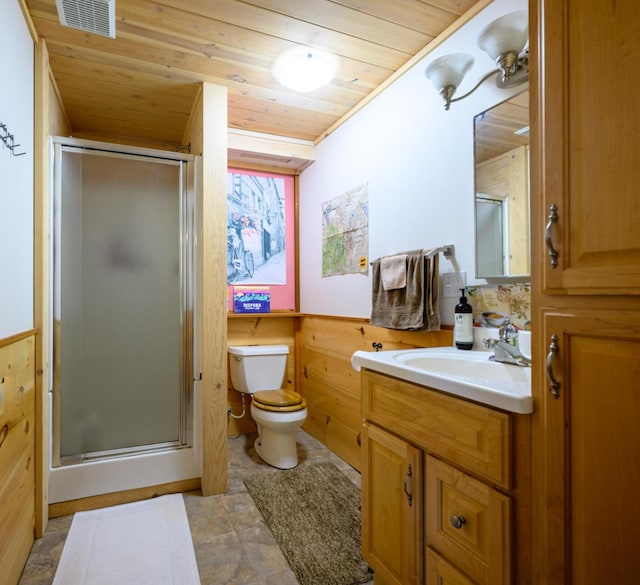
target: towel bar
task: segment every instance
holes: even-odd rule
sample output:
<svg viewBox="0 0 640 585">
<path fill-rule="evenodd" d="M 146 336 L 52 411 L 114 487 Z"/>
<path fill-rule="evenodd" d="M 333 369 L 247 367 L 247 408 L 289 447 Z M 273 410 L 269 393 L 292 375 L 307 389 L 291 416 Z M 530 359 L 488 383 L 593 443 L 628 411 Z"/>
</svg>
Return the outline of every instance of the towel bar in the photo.
<svg viewBox="0 0 640 585">
<path fill-rule="evenodd" d="M 425 257 L 430 257 L 438 253 L 442 253 L 447 258 L 454 257 L 455 248 L 453 244 L 450 245 L 446 245 L 428 250 L 426 254 L 425 252 Z M 374 264 L 371 261 L 370 264 Z"/>
<path fill-rule="evenodd" d="M 453 244 L 449 245 L 446 245 L 433 249 L 428 252 L 427 256 L 431 256 L 437 253 L 442 252 L 444 256 L 448 258 L 454 256 L 455 248 Z"/>
</svg>

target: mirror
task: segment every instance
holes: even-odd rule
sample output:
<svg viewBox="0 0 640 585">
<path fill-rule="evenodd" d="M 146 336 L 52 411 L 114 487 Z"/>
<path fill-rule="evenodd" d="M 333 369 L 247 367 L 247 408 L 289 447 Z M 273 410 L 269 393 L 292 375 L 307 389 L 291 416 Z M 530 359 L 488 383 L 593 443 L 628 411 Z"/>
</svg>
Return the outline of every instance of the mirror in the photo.
<svg viewBox="0 0 640 585">
<path fill-rule="evenodd" d="M 476 278 L 512 277 L 528 277 L 530 273 L 529 180 L 529 90 L 519 94 L 474 117 L 475 211 Z"/>
</svg>

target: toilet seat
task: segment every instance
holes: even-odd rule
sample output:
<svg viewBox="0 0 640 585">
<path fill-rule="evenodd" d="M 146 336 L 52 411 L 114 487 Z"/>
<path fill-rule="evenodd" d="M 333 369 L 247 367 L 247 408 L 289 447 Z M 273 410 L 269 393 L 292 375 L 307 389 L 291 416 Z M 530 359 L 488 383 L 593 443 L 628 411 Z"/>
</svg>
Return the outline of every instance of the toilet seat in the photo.
<svg viewBox="0 0 640 585">
<path fill-rule="evenodd" d="M 273 390 L 264 390 L 255 392 L 252 396 L 252 402 L 255 407 L 262 410 L 276 412 L 290 412 L 303 410 L 306 406 L 306 399 L 296 392 L 285 389 L 277 389 Z"/>
</svg>

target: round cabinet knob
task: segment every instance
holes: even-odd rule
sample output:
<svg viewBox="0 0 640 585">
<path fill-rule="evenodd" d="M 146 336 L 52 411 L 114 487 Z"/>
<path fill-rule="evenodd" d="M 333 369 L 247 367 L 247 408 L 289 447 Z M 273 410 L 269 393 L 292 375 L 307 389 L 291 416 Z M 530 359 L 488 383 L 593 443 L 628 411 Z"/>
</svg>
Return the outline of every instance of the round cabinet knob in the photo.
<svg viewBox="0 0 640 585">
<path fill-rule="evenodd" d="M 453 515 L 450 518 L 451 523 L 455 529 L 461 529 L 464 524 L 466 523 L 466 519 L 463 516 Z"/>
</svg>

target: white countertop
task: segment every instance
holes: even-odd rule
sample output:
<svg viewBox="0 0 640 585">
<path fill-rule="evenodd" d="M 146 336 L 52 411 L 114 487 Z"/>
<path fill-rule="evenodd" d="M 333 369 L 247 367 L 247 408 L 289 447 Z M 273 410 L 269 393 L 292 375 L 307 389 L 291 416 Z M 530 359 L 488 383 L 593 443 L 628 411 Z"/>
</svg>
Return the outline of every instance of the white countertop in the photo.
<svg viewBox="0 0 640 585">
<path fill-rule="evenodd" d="M 494 362 L 488 359 L 492 354 L 488 351 L 471 350 L 465 351 L 450 347 L 422 348 L 373 352 L 357 351 L 351 357 L 352 367 L 357 371 L 363 368 L 375 371 L 487 405 L 514 413 L 527 414 L 532 413 L 534 406 L 531 391 L 531 368 Z"/>
</svg>

